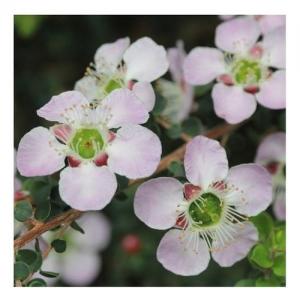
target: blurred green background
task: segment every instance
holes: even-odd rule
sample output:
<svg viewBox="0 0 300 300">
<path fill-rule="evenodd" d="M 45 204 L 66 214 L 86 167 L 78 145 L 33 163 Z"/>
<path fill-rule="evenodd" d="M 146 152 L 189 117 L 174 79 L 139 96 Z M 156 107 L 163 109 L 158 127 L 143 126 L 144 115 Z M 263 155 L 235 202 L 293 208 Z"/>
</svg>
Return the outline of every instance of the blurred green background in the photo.
<svg viewBox="0 0 300 300">
<path fill-rule="evenodd" d="M 176 40 L 183 39 L 187 53 L 196 46 L 214 46 L 214 30 L 220 22 L 218 16 L 15 16 L 15 37 L 14 41 L 15 83 L 14 89 L 15 95 L 15 145 L 16 149 L 21 136 L 34 127 L 47 124 L 34 113 L 54 95 L 73 88 L 75 81 L 82 77 L 86 67 L 93 59 L 95 51 L 101 44 L 113 41 L 121 37 L 129 36 L 132 41 L 147 35 L 167 48 L 175 45 Z M 127 197 L 114 199 L 110 205 L 104 209 L 104 213 L 110 218 L 113 228 L 112 242 L 107 250 L 102 254 L 103 260 L 103 270 L 92 286 L 232 286 L 240 279 L 255 276 L 254 271 L 246 259 L 229 268 L 222 268 L 211 261 L 208 269 L 198 276 L 190 277 L 177 276 L 165 270 L 156 259 L 156 249 L 162 236 L 165 232 L 150 229 L 137 219 L 133 212 L 132 200 L 134 188 L 127 191 Z M 230 165 L 241 163 L 252 162 L 254 157 L 257 146 L 264 135 L 270 132 L 285 129 L 285 111 L 271 111 L 259 106 L 253 117 L 244 125 L 229 137 L 226 147 Z M 193 115 L 200 119 L 204 128 L 210 128 L 223 122 L 214 115 L 210 93 L 208 92 L 197 99 L 200 108 Z M 121 245 L 122 238 L 129 233 L 137 234 L 140 238 L 142 245 L 141 250 L 136 254 L 128 254 L 123 251 Z M 158 129 L 163 145 L 164 152 L 168 153 L 182 143 L 179 139 L 175 140 L 167 137 L 162 129 Z"/>
</svg>

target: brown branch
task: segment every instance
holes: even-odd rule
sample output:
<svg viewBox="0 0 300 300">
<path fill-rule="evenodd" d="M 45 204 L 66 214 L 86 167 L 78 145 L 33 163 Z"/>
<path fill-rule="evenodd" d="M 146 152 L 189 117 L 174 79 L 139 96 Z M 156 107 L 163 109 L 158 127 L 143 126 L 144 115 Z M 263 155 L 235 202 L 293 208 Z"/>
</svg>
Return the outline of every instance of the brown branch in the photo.
<svg viewBox="0 0 300 300">
<path fill-rule="evenodd" d="M 18 238 L 14 241 L 14 247 L 15 251 L 16 251 L 33 240 L 37 238 L 41 235 L 47 231 L 52 229 L 60 225 L 67 224 L 71 223 L 79 217 L 83 213 L 77 210 L 71 209 L 64 213 L 45 223 L 38 222 L 27 232 L 23 235 Z M 164 170 L 166 170 L 172 161 L 182 160 L 184 156 L 186 146 L 186 142 L 185 144 L 163 158 L 154 174 L 157 174 Z M 218 138 L 232 131 L 241 125 L 235 125 L 223 124 L 206 132 L 204 135 L 210 138 Z M 137 183 L 142 182 L 147 179 L 145 178 L 137 180 L 133 180 L 129 182 L 130 185 Z M 191 137 L 185 135 L 186 141 L 190 141 Z"/>
</svg>

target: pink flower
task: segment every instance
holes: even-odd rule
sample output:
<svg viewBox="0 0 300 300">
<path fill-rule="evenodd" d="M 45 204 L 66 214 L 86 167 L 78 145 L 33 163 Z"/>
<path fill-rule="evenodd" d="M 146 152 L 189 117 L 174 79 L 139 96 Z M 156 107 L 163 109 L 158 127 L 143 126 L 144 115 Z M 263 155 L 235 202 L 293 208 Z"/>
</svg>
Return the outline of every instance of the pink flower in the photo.
<svg viewBox="0 0 300 300">
<path fill-rule="evenodd" d="M 125 87 L 130 88 L 144 105 L 149 112 L 153 109 L 155 102 L 155 95 L 151 84 L 150 83 L 166 73 L 168 66 L 168 62 L 165 49 L 161 46 L 157 45 L 153 40 L 147 37 L 141 38 L 129 46 L 131 40 L 127 37 L 118 40 L 112 43 L 108 43 L 101 46 L 97 49 L 94 59 L 95 63 L 92 67 L 87 69 L 87 75 L 75 83 L 75 89 L 81 92 L 90 100 L 94 100 L 101 101 L 108 93 L 117 88 Z"/>
<path fill-rule="evenodd" d="M 38 115 L 49 121 L 55 121 L 60 123 L 53 126 L 49 130 L 43 127 L 34 128 L 23 137 L 20 142 L 17 157 L 17 168 L 23 176 L 41 176 L 53 174 L 65 166 L 66 157 L 69 165 L 60 173 L 59 188 L 61 198 L 70 206 L 79 210 L 99 210 L 106 206 L 111 200 L 117 188 L 115 173 L 134 179 L 151 175 L 155 170 L 160 160 L 161 152 L 161 144 L 159 139 L 152 131 L 139 125 L 147 120 L 148 114 L 144 107 L 132 92 L 127 89 L 117 89 L 109 94 L 97 107 L 92 107 L 86 98 L 80 93 L 76 91 L 69 91 L 53 97 L 49 102 L 37 111 Z M 112 131 L 113 128 L 120 128 L 116 131 Z"/>
<path fill-rule="evenodd" d="M 51 279 L 47 278 L 43 278 L 50 285 L 54 285 L 59 278 L 71 286 L 86 286 L 92 283 L 97 277 L 101 271 L 102 265 L 102 260 L 99 252 L 103 251 L 109 244 L 111 237 L 111 226 L 109 221 L 103 214 L 95 212 L 90 212 L 83 215 L 78 222 L 85 232 L 85 234 L 80 234 L 72 229 L 68 230 L 64 237 L 67 241 L 67 250 L 62 254 L 55 253 L 55 251 L 51 251 L 47 259 L 43 261 L 42 269 L 48 271 L 56 272 L 60 274 L 58 278 Z M 49 232 L 42 237 L 51 243 L 54 235 Z"/>
<path fill-rule="evenodd" d="M 282 26 L 285 26 L 285 16 L 283 15 L 257 15 L 253 16 L 248 16 L 254 19 L 258 24 L 260 28 L 262 34 L 265 34 L 273 30 Z M 227 21 L 237 16 L 233 15 L 220 15 L 219 18 L 224 21 Z"/>
<path fill-rule="evenodd" d="M 210 251 L 213 259 L 221 266 L 227 267 L 244 258 L 258 239 L 258 233 L 253 224 L 247 221 L 247 217 L 256 215 L 267 208 L 272 200 L 272 188 L 271 177 L 263 167 L 255 164 L 243 164 L 228 169 L 228 163 L 225 151 L 218 142 L 199 135 L 188 143 L 184 159 L 184 164 L 187 178 L 190 182 L 184 184 L 173 178 L 163 177 L 150 180 L 142 184 L 138 189 L 135 196 L 134 205 L 135 214 L 149 227 L 162 230 L 172 228 L 165 234 L 160 243 L 157 252 L 157 259 L 168 270 L 176 274 L 187 276 L 199 274 L 207 268 L 210 258 Z"/>
<path fill-rule="evenodd" d="M 264 166 L 269 172 L 272 176 L 273 190 L 273 210 L 275 215 L 277 219 L 281 220 L 285 220 L 286 216 L 286 191 L 285 182 L 286 148 L 286 134 L 283 132 L 277 132 L 267 136 L 267 137 L 263 139 L 257 150 L 255 161 L 257 163 Z"/>
<path fill-rule="evenodd" d="M 184 73 L 186 81 L 194 85 L 204 85 L 217 78 L 217 83 L 213 86 L 212 95 L 215 112 L 220 117 L 233 124 L 238 123 L 250 117 L 256 110 L 256 100 L 262 105 L 271 109 L 281 109 L 286 107 L 285 82 L 285 27 L 278 28 L 264 35 L 262 41 L 258 42 L 261 31 L 256 21 L 250 17 L 240 17 L 224 22 L 218 26 L 216 30 L 215 43 L 221 50 L 208 47 L 195 47 L 188 55 L 184 64 Z"/>
<path fill-rule="evenodd" d="M 186 119 L 191 111 L 193 103 L 193 95 L 194 97 L 193 87 L 186 82 L 183 75 L 183 65 L 186 54 L 184 50 L 184 46 L 182 41 L 177 41 L 177 47 L 168 49 L 167 53 L 169 62 L 169 69 L 173 82 L 165 79 L 159 79 L 158 84 L 158 88 L 162 95 L 167 101 L 166 107 L 162 113 L 162 117 L 163 116 L 173 123 L 179 123 Z"/>
</svg>

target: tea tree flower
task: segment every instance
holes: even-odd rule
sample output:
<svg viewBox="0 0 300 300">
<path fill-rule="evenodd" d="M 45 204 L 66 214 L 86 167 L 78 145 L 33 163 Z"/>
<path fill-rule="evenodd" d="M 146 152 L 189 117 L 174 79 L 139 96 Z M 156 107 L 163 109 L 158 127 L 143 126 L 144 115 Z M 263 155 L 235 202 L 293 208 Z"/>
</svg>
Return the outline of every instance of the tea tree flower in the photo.
<svg viewBox="0 0 300 300">
<path fill-rule="evenodd" d="M 273 190 L 273 210 L 276 217 L 280 220 L 285 220 L 286 206 L 286 193 L 285 182 L 286 148 L 286 136 L 284 132 L 277 132 L 266 136 L 258 147 L 255 162 L 262 165 L 267 168 L 267 169 L 272 176 Z"/>
<path fill-rule="evenodd" d="M 184 74 L 187 82 L 194 85 L 204 85 L 217 78 L 217 83 L 213 86 L 212 95 L 215 112 L 220 117 L 233 124 L 238 123 L 250 117 L 256 109 L 256 100 L 262 105 L 271 109 L 280 109 L 285 108 L 285 27 L 278 28 L 264 35 L 262 41 L 258 42 L 260 34 L 260 29 L 257 23 L 253 18 L 247 17 L 240 17 L 225 22 L 219 25 L 216 30 L 215 43 L 221 50 L 208 47 L 195 47 L 188 55 L 184 64 Z"/>
<path fill-rule="evenodd" d="M 43 279 L 47 281 L 49 285 L 54 285 L 57 281 L 59 279 L 71 286 L 86 286 L 92 283 L 97 277 L 101 271 L 102 265 L 101 255 L 99 253 L 106 249 L 111 239 L 111 226 L 109 221 L 103 214 L 95 212 L 88 212 L 81 217 L 78 222 L 85 232 L 83 235 L 71 229 L 67 231 L 64 237 L 67 243 L 67 249 L 64 253 L 60 254 L 51 251 L 48 257 L 43 262 L 42 269 L 56 272 L 60 274 L 58 278 L 51 279 L 43 277 Z M 45 240 L 51 242 L 53 239 L 53 233 L 48 232 L 48 233 L 42 236 Z"/>
<path fill-rule="evenodd" d="M 249 17 L 253 18 L 256 22 L 257 21 L 260 28 L 262 34 L 265 34 L 272 31 L 273 30 L 280 27 L 285 26 L 286 22 L 285 17 L 284 15 L 255 15 Z M 234 15 L 221 15 L 219 16 L 222 20 L 226 21 L 235 17 Z"/>
<path fill-rule="evenodd" d="M 207 268 L 211 256 L 220 266 L 227 267 L 244 258 L 258 239 L 258 234 L 254 225 L 247 220 L 247 216 L 254 216 L 267 208 L 272 199 L 272 188 L 271 177 L 264 167 L 254 164 L 242 164 L 229 169 L 225 151 L 218 142 L 199 135 L 188 143 L 184 159 L 184 165 L 188 182 L 184 184 L 173 178 L 164 177 L 152 179 L 142 184 L 138 189 L 135 196 L 134 205 L 135 214 L 149 227 L 162 230 L 171 228 L 163 237 L 158 247 L 157 254 L 158 261 L 168 270 L 177 274 L 186 276 L 199 274 Z"/>
<path fill-rule="evenodd" d="M 187 118 L 192 108 L 194 92 L 193 94 L 193 87 L 186 82 L 183 75 L 183 65 L 184 59 L 186 55 L 182 41 L 177 41 L 177 47 L 168 49 L 167 53 L 169 62 L 169 69 L 173 82 L 165 79 L 159 79 L 158 84 L 158 88 L 162 95 L 167 101 L 166 107 L 162 113 L 162 115 L 166 118 L 172 123 L 179 123 Z"/>
<path fill-rule="evenodd" d="M 101 46 L 97 49 L 94 59 L 95 63 L 90 66 L 87 70 L 87 75 L 78 81 L 75 85 L 75 89 L 81 92 L 90 100 L 95 100 L 100 101 L 110 92 L 117 88 L 127 88 L 131 89 L 144 105 L 149 112 L 153 109 L 155 101 L 155 95 L 151 84 L 150 83 L 166 73 L 168 66 L 168 61 L 164 47 L 157 45 L 151 38 L 144 37 L 136 41 L 129 46 L 131 40 L 127 37 L 118 40 L 112 43 L 108 43 Z"/>
<path fill-rule="evenodd" d="M 17 168 L 23 176 L 41 176 L 53 174 L 65 166 L 65 158 L 69 165 L 60 173 L 59 188 L 61 198 L 70 206 L 79 210 L 99 210 L 106 206 L 111 200 L 117 188 L 115 173 L 134 179 L 151 175 L 159 164 L 161 153 L 161 144 L 159 139 L 152 131 L 137 124 L 145 122 L 148 117 L 148 113 L 138 99 L 128 89 L 117 89 L 109 94 L 97 107 L 92 107 L 87 99 L 80 93 L 76 91 L 69 91 L 53 97 L 49 102 L 37 111 L 38 115 L 49 121 L 60 122 L 49 129 L 42 127 L 34 128 L 23 137 L 20 142 L 17 157 Z"/>
</svg>

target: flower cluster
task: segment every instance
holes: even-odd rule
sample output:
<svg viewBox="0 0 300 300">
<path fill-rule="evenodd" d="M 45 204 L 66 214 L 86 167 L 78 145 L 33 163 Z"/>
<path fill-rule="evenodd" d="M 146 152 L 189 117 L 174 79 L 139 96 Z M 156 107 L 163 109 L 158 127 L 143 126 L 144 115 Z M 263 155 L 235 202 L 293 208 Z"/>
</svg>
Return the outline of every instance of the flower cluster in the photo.
<svg viewBox="0 0 300 300">
<path fill-rule="evenodd" d="M 210 258 L 210 251 L 214 260 L 221 266 L 230 266 L 245 257 L 249 251 L 258 239 L 258 234 L 254 225 L 247 221 L 247 217 L 256 215 L 267 208 L 272 200 L 272 186 L 271 177 L 264 168 L 256 164 L 247 164 L 239 165 L 229 169 L 225 151 L 218 142 L 199 135 L 188 143 L 184 159 L 185 172 L 189 182 L 183 184 L 176 179 L 165 177 L 152 179 L 142 184 L 138 189 L 135 196 L 134 205 L 135 214 L 149 227 L 162 230 L 172 228 L 165 234 L 160 243 L 157 252 L 157 258 L 166 269 L 177 274 L 186 276 L 199 274 L 207 268 Z"/>
</svg>

